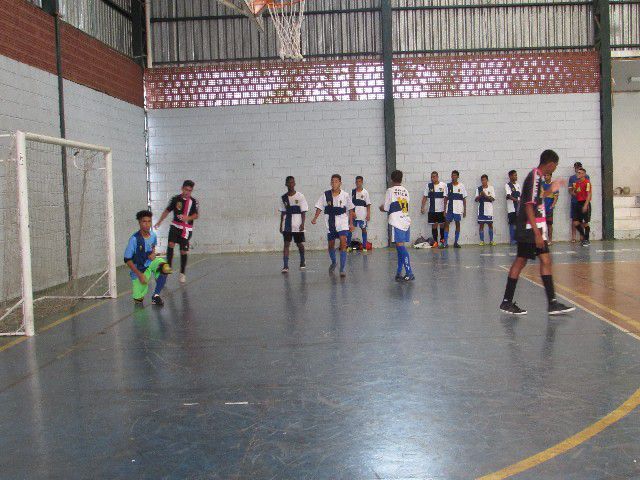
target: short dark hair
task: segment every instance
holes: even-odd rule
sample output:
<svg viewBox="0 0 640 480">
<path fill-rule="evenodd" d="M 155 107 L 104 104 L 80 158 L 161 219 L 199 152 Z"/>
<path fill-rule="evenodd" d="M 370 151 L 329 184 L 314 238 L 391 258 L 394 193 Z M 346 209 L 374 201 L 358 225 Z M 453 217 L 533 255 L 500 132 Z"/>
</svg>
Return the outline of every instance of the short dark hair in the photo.
<svg viewBox="0 0 640 480">
<path fill-rule="evenodd" d="M 397 183 L 401 183 L 403 179 L 403 172 L 399 170 L 395 170 L 391 173 L 390 177 L 392 181 L 393 182 Z"/>
<path fill-rule="evenodd" d="M 285 180 L 285 185 L 289 183 L 290 180 L 294 180 L 294 177 L 292 176 L 287 176 Z"/>
<path fill-rule="evenodd" d="M 559 157 L 557 153 L 554 151 L 549 149 L 544 151 L 543 151 L 540 156 L 540 165 L 545 165 L 549 163 L 559 163 Z"/>
<path fill-rule="evenodd" d="M 333 174 L 331 177 L 331 179 L 336 178 L 340 181 L 341 181 L 341 175 L 337 174 Z"/>
<path fill-rule="evenodd" d="M 510 176 L 517 173 L 517 171 L 515 170 L 510 170 L 508 173 L 509 177 Z"/>
<path fill-rule="evenodd" d="M 355 177 L 355 181 L 362 180 L 363 182 L 363 179 L 364 181 L 363 176 L 359 175 Z"/>
<path fill-rule="evenodd" d="M 582 171 L 582 172 L 586 173 L 586 169 L 582 167 L 578 168 L 578 171 Z"/>
<path fill-rule="evenodd" d="M 454 170 L 450 173 L 455 174 L 459 176 L 459 171 L 455 170 Z"/>
<path fill-rule="evenodd" d="M 190 180 L 185 180 L 183 183 L 182 187 L 189 187 L 194 188 L 195 184 L 194 181 Z"/>
<path fill-rule="evenodd" d="M 574 166 L 574 170 L 576 168 L 582 168 L 583 166 L 581 162 L 577 161 L 576 161 L 573 166 Z"/>
<path fill-rule="evenodd" d="M 435 175 L 439 175 L 437 171 L 432 171 L 431 174 L 432 177 L 435 173 Z"/>
<path fill-rule="evenodd" d="M 136 213 L 136 220 L 140 220 L 143 218 L 147 217 L 151 218 L 152 216 L 152 212 L 149 210 L 141 210 Z"/>
<path fill-rule="evenodd" d="M 488 180 L 488 175 L 486 174 L 482 174 L 481 176 L 481 180 L 485 178 Z"/>
</svg>

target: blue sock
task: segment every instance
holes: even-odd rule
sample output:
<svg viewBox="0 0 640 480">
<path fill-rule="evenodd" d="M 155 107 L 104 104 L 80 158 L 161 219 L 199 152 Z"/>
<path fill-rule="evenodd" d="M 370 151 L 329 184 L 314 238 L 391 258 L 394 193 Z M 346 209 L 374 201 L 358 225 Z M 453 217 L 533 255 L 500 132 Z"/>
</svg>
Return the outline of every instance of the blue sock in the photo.
<svg viewBox="0 0 640 480">
<path fill-rule="evenodd" d="M 402 250 L 403 262 L 404 267 L 407 275 L 412 275 L 412 271 L 410 263 L 410 257 L 407 248 L 403 246 L 399 248 Z"/>
<path fill-rule="evenodd" d="M 397 255 L 397 270 L 396 274 L 399 275 L 401 274 L 404 261 L 403 257 L 403 253 L 401 247 L 397 246 L 396 245 Z"/>
<path fill-rule="evenodd" d="M 513 242 L 515 241 L 515 238 L 516 226 L 512 224 L 510 224 L 509 227 L 510 237 L 510 241 Z"/>
<path fill-rule="evenodd" d="M 449 233 L 450 232 L 446 231 L 444 233 L 444 243 L 447 244 L 448 244 L 448 239 Z"/>
<path fill-rule="evenodd" d="M 494 232 L 492 228 L 489 229 L 489 234 L 490 242 L 493 242 L 494 236 Z"/>
<path fill-rule="evenodd" d="M 167 279 L 167 275 L 163 274 L 160 274 L 156 280 L 155 290 L 154 291 L 154 295 L 159 295 L 166 283 Z"/>
<path fill-rule="evenodd" d="M 484 242 L 484 229 L 483 229 L 479 231 L 480 241 L 483 242 Z"/>
<path fill-rule="evenodd" d="M 367 232 L 366 234 L 363 230 L 362 235 L 363 250 L 367 248 Z"/>
<path fill-rule="evenodd" d="M 300 254 L 300 259 L 301 263 L 305 263 L 305 251 L 303 250 L 299 252 Z"/>
<path fill-rule="evenodd" d="M 458 243 L 460 234 L 460 231 L 457 230 L 455 233 L 455 243 Z"/>
<path fill-rule="evenodd" d="M 347 259 L 347 255 L 346 251 L 342 251 L 341 249 L 340 254 L 340 272 L 343 272 L 345 268 Z"/>
<path fill-rule="evenodd" d="M 289 257 L 287 256 L 283 256 L 283 260 L 284 268 L 288 268 L 289 261 Z"/>
<path fill-rule="evenodd" d="M 351 245 L 352 237 L 352 232 L 350 231 L 348 231 L 347 236 L 347 240 L 346 244 L 348 249 Z"/>
<path fill-rule="evenodd" d="M 331 249 L 330 251 L 329 249 L 329 255 L 331 259 L 332 264 L 336 264 L 336 256 L 335 249 Z"/>
</svg>

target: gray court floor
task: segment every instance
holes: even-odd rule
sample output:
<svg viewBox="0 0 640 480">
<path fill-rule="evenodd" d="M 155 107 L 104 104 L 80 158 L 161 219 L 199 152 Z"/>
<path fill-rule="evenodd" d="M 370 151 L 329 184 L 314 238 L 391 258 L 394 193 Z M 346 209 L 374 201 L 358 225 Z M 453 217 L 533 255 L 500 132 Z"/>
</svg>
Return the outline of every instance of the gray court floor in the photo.
<svg viewBox="0 0 640 480">
<path fill-rule="evenodd" d="M 127 297 L 102 304 L 0 354 L 0 477 L 10 479 L 168 478 L 175 479 L 279 478 L 288 479 L 468 479 L 491 473 L 560 442 L 614 410 L 640 386 L 640 342 L 581 309 L 567 317 L 548 318 L 543 289 L 522 279 L 515 298 L 529 309 L 529 316 L 514 319 L 502 316 L 496 309 L 504 289 L 511 248 L 503 246 L 441 251 L 411 251 L 417 281 L 410 284 L 394 283 L 395 251 L 380 249 L 367 256 L 350 254 L 347 279 L 329 275 L 326 253 L 308 253 L 308 270 L 280 274 L 280 254 L 217 255 L 192 266 L 186 288 L 170 279 L 165 308 L 134 309 Z M 640 412 L 634 411 L 618 423 L 561 456 L 521 474 L 516 478 L 601 479 L 640 478 Z M 554 247 L 554 260 L 561 262 L 640 260 L 640 242 L 594 243 L 588 250 L 562 243 Z"/>
</svg>

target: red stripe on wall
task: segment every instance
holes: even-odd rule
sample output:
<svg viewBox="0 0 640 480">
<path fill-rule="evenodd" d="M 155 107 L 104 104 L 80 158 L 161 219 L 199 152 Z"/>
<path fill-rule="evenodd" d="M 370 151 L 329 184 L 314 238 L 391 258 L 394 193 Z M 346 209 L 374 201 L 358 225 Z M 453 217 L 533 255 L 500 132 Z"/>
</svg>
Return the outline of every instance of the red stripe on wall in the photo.
<svg viewBox="0 0 640 480">
<path fill-rule="evenodd" d="M 61 41 L 63 77 L 69 80 L 141 107 L 144 105 L 143 90 L 143 72 L 141 67 L 124 55 L 112 49 L 96 39 L 68 24 L 61 22 Z M 53 18 L 39 8 L 23 0 L 0 0 L 0 54 L 18 61 L 51 73 L 56 74 L 55 35 Z"/>
</svg>

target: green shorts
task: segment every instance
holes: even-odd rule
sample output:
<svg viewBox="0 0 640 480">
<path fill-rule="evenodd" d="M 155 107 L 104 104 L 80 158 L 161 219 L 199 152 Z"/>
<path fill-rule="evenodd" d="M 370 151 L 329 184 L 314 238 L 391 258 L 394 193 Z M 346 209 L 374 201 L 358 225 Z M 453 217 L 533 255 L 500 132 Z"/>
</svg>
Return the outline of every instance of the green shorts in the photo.
<svg viewBox="0 0 640 480">
<path fill-rule="evenodd" d="M 160 276 L 159 267 L 162 263 L 166 263 L 165 259 L 161 257 L 156 257 L 146 269 L 143 273 L 147 281 L 147 284 L 142 284 L 138 278 L 132 279 L 132 298 L 140 300 L 145 297 L 148 292 L 149 286 L 149 281 L 151 277 L 152 273 L 156 279 Z"/>
</svg>

